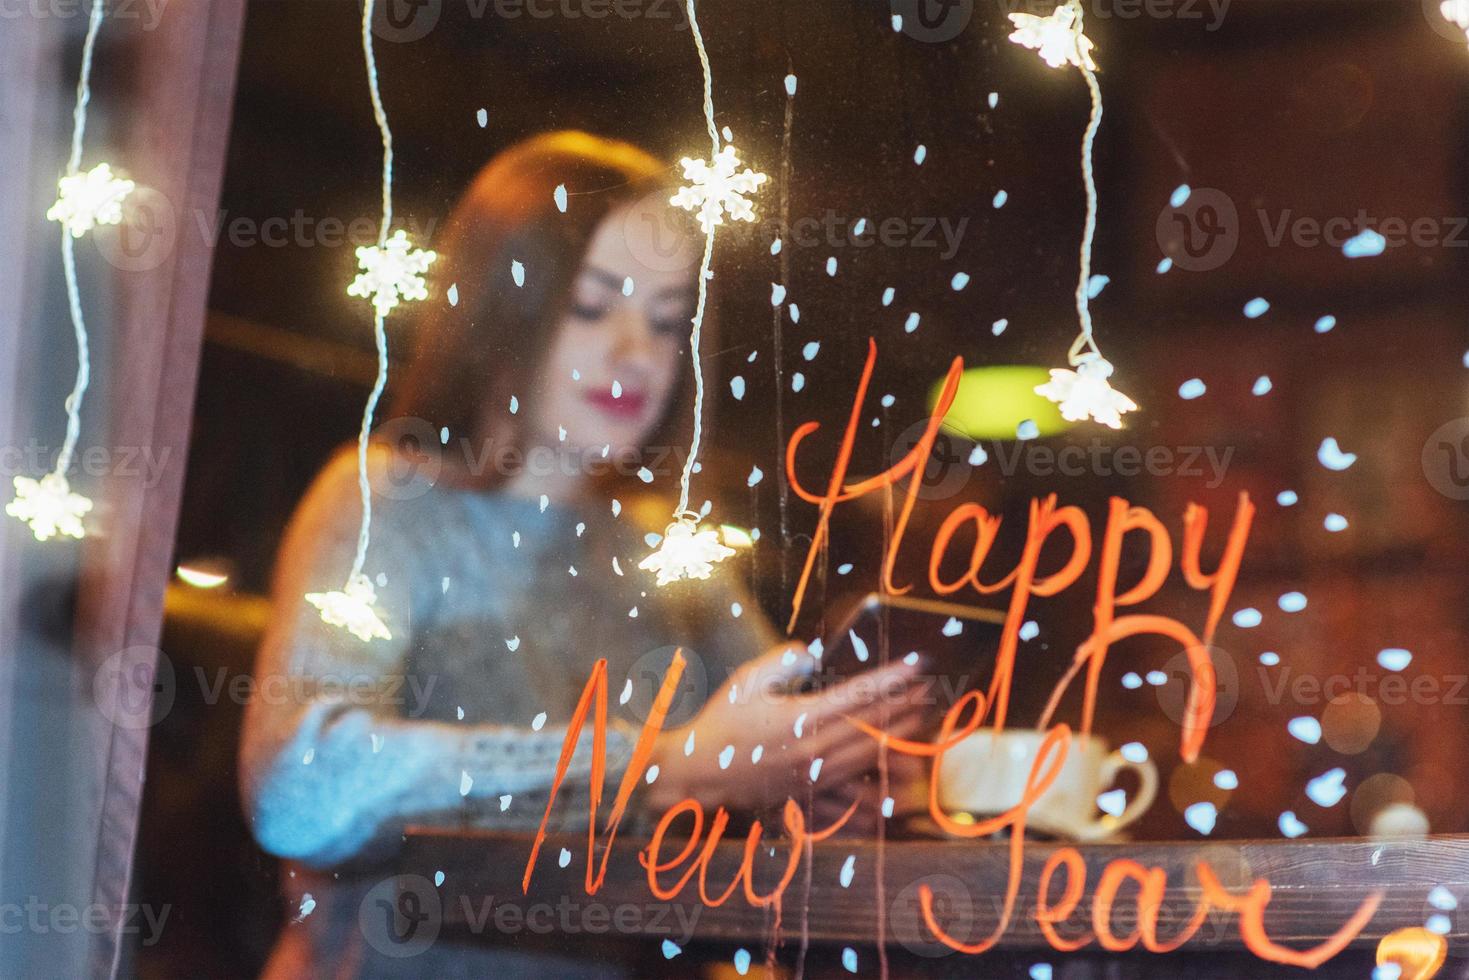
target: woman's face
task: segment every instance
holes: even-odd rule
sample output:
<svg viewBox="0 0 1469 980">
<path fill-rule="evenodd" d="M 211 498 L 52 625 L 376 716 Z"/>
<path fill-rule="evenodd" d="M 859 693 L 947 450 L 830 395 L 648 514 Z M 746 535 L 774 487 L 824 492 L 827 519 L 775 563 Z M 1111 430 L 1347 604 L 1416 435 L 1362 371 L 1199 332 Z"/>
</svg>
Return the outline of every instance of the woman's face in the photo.
<svg viewBox="0 0 1469 980">
<path fill-rule="evenodd" d="M 639 450 L 668 409 L 676 384 L 695 306 L 699 255 L 693 236 L 677 233 L 664 196 L 655 195 L 610 213 L 596 231 L 574 283 L 567 313 L 556 332 L 528 408 L 531 429 L 538 442 L 574 451 L 600 451 L 609 445 L 615 454 Z"/>
</svg>

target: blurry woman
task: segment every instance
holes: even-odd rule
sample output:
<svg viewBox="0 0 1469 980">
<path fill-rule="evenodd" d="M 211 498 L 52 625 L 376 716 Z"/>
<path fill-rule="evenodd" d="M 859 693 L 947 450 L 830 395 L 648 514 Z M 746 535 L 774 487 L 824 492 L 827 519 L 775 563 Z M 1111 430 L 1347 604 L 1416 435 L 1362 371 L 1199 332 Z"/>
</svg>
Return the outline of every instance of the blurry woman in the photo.
<svg viewBox="0 0 1469 980">
<path fill-rule="evenodd" d="M 344 453 L 325 468 L 298 509 L 285 538 L 274 581 L 275 614 L 256 666 L 262 695 L 249 705 L 242 750 L 242 788 L 254 833 L 263 847 L 284 858 L 294 916 L 266 972 L 271 977 L 617 975 L 605 960 L 594 966 L 555 959 L 544 949 L 440 940 L 411 958 L 399 958 L 370 927 L 369 891 L 393 874 L 392 856 L 408 823 L 527 830 L 540 824 L 572 712 L 596 660 L 606 658 L 615 720 L 608 734 L 608 793 L 612 793 L 676 645 L 689 665 L 653 758 L 660 775 L 633 800 L 652 815 L 683 797 L 750 810 L 810 794 L 810 759 L 823 757 L 822 786 L 850 786 L 875 765 L 876 747 L 839 718 L 843 712 L 877 718 L 880 708 L 828 688 L 825 696 L 776 695 L 812 668 L 802 648 L 785 646 L 731 582 L 739 570 L 726 564 L 712 580 L 659 588 L 635 565 L 648 548 L 621 497 L 627 476 L 648 465 L 665 487 L 676 478 L 691 412 L 686 368 L 700 244 L 669 205 L 668 167 L 636 147 L 565 131 L 534 138 L 503 153 L 482 171 L 453 213 L 441 242 L 440 291 L 420 324 L 413 369 L 370 460 L 375 519 L 367 565 L 393 638 L 366 643 L 323 624 L 303 594 L 335 588 L 352 559 L 359 518 L 354 454 Z M 552 830 L 584 826 L 592 740 L 589 726 L 557 797 Z M 897 735 L 914 731 L 918 718 L 889 700 L 883 724 Z M 896 665 L 871 688 L 891 694 L 912 679 L 913 667 Z M 559 184 L 572 195 L 565 213 L 553 202 Z M 715 759 L 732 749 L 733 764 L 721 769 Z"/>
</svg>

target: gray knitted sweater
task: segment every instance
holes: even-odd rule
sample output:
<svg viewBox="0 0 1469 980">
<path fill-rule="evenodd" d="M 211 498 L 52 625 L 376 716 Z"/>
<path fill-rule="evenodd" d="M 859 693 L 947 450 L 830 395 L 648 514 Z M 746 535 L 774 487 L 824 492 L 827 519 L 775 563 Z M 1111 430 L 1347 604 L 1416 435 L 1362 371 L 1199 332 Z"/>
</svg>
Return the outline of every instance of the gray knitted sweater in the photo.
<svg viewBox="0 0 1469 980">
<path fill-rule="evenodd" d="M 514 975 L 507 961 L 478 945 L 461 948 L 441 942 L 409 963 L 376 954 L 357 919 L 374 868 L 391 877 L 393 853 L 407 823 L 528 830 L 539 825 L 572 712 L 597 658 L 607 658 L 609 683 L 608 788 L 612 792 L 675 646 L 682 646 L 689 663 L 666 728 L 687 721 L 736 666 L 776 641 L 774 633 L 731 581 L 739 572 L 731 566 L 709 583 L 659 590 L 635 564 L 647 549 L 641 531 L 606 505 L 582 512 L 501 494 L 395 482 L 386 451 L 373 454 L 374 519 L 366 572 L 374 581 L 392 640 L 365 642 L 323 624 L 303 594 L 340 588 L 352 561 L 360 514 L 354 456 L 343 454 L 323 471 L 297 511 L 280 552 L 273 590 L 274 614 L 256 666 L 257 693 L 248 707 L 241 753 L 242 789 L 252 830 L 264 849 L 297 863 L 287 866 L 286 889 L 302 912 L 289 927 L 266 976 L 349 977 L 443 975 Z M 585 825 L 584 789 L 591 761 L 589 724 L 558 797 L 552 824 L 559 830 Z M 342 865 L 358 870 L 350 877 L 320 871 Z"/>
</svg>

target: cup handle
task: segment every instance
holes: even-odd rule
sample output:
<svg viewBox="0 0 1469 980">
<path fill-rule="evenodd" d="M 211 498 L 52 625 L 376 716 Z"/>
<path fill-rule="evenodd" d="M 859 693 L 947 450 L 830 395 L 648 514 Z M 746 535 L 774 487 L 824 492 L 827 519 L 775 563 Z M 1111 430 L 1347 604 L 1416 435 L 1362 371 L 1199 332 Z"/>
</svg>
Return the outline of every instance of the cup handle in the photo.
<svg viewBox="0 0 1469 980">
<path fill-rule="evenodd" d="M 1124 758 L 1120 751 L 1113 751 L 1103 763 L 1100 774 L 1102 786 L 1111 788 L 1120 772 L 1131 770 L 1138 775 L 1140 782 L 1138 790 L 1131 796 L 1125 810 L 1114 820 L 1098 820 L 1087 827 L 1086 839 L 1099 840 L 1133 823 L 1147 811 L 1156 798 L 1159 780 L 1157 769 L 1151 759 L 1136 763 Z"/>
</svg>

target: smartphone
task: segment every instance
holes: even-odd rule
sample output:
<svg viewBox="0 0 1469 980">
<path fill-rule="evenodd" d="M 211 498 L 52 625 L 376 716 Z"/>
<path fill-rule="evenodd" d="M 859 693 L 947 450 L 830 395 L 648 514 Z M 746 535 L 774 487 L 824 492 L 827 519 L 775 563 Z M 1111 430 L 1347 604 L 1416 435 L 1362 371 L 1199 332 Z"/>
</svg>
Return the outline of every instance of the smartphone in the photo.
<svg viewBox="0 0 1469 980">
<path fill-rule="evenodd" d="M 840 682 L 886 662 L 895 662 L 912 655 L 922 659 L 924 676 L 931 678 L 931 690 L 944 711 L 965 692 L 988 686 L 1006 617 L 1005 611 L 898 595 L 871 593 L 858 600 L 836 628 L 827 631 L 811 647 L 820 665 L 803 687 L 805 691 Z"/>
</svg>

